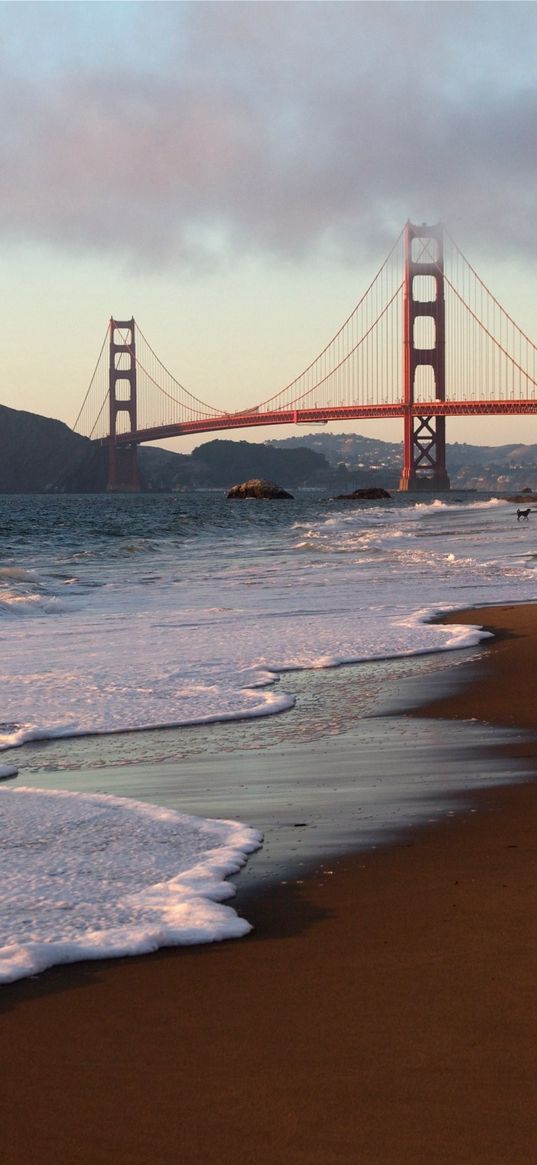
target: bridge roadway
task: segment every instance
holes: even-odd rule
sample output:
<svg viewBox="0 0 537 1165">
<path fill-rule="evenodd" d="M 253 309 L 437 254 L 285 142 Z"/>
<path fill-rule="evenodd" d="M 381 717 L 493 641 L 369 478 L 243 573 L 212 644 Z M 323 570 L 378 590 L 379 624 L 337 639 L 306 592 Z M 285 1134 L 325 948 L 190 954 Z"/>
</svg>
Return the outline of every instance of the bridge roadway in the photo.
<svg viewBox="0 0 537 1165">
<path fill-rule="evenodd" d="M 116 434 L 116 445 L 128 445 L 137 444 L 192 434 L 276 425 L 303 425 L 326 424 L 332 421 L 403 418 L 409 413 L 415 417 L 446 416 L 477 416 L 537 414 L 537 399 L 505 399 L 494 401 L 475 400 L 456 402 L 447 401 L 415 402 L 410 407 L 400 402 L 395 404 L 338 406 L 304 409 L 279 410 L 264 412 L 254 409 L 208 417 L 190 421 L 168 424 Z M 99 440 L 100 445 L 109 443 L 108 437 Z"/>
</svg>

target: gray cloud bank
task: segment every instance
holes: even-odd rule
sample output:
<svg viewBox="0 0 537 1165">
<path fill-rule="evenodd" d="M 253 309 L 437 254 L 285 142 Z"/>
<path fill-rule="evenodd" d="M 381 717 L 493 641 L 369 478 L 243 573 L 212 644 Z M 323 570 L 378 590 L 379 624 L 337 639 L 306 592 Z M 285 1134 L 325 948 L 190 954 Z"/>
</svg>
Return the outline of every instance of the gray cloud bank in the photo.
<svg viewBox="0 0 537 1165">
<path fill-rule="evenodd" d="M 383 3 L 5 4 L 0 7 L 0 96 L 4 112 L 0 132 L 0 232 L 4 239 L 50 243 L 155 264 L 212 264 L 239 254 L 262 251 L 297 259 L 320 251 L 351 260 L 368 250 L 381 256 L 407 218 L 446 222 L 454 234 L 498 254 L 528 256 L 537 250 L 537 6 L 531 3 L 431 3 Z"/>
</svg>

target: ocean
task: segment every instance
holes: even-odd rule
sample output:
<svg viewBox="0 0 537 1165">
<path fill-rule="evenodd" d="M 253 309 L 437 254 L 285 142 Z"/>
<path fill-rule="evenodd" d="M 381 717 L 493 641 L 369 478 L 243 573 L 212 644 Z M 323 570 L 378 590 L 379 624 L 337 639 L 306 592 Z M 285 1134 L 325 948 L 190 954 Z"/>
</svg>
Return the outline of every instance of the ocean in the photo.
<svg viewBox="0 0 537 1165">
<path fill-rule="evenodd" d="M 486 634 L 479 628 L 431 623 L 437 613 L 464 607 L 535 599 L 537 555 L 530 522 L 517 522 L 514 506 L 495 498 L 455 492 L 443 497 L 403 495 L 381 502 L 344 503 L 305 489 L 289 502 L 232 501 L 216 490 L 166 495 L 8 496 L 0 497 L 0 636 L 2 688 L 0 715 L 0 814 L 3 908 L 0 926 L 0 983 L 35 973 L 54 963 L 146 951 L 160 946 L 241 936 L 250 928 L 225 901 L 235 892 L 229 880 L 256 850 L 255 868 L 262 871 L 277 846 L 281 860 L 300 850 L 300 861 L 345 839 L 349 846 L 374 845 L 381 833 L 436 811 L 439 799 L 451 813 L 449 795 L 461 786 L 460 729 L 450 724 L 431 730 L 393 714 L 398 700 L 408 703 L 414 683 L 422 693 L 452 675 L 452 660 L 467 659 Z M 494 758 L 474 779 L 505 779 L 505 771 Z M 470 743 L 482 750 L 489 738 L 475 725 Z M 417 766 L 414 753 L 421 748 L 437 759 Z M 340 740 L 337 766 L 330 759 L 330 741 Z"/>
</svg>

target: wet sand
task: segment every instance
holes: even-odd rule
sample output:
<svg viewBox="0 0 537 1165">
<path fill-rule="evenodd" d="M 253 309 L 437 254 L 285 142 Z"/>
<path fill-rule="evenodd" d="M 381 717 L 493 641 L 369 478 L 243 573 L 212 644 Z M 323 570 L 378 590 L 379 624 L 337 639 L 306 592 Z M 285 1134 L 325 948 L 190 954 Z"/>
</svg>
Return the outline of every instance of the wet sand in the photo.
<svg viewBox="0 0 537 1165">
<path fill-rule="evenodd" d="M 246 940 L 134 959 L 57 969 L 2 990 L 2 1119 L 0 1123 L 0 1159 L 7 1165 L 125 1162 L 134 1165 L 252 1161 L 270 1165 L 433 1162 L 530 1163 L 537 1157 L 537 1006 L 537 783 L 485 790 L 461 801 L 460 813 L 427 828 L 408 830 L 393 847 L 339 861 L 326 871 L 254 895 L 247 906 L 256 931 Z M 537 607 L 512 606 L 454 615 L 453 621 L 479 623 L 496 630 L 469 688 L 442 700 L 423 713 L 536 729 Z M 518 757 L 536 758 L 537 744 L 529 740 L 509 746 Z"/>
</svg>

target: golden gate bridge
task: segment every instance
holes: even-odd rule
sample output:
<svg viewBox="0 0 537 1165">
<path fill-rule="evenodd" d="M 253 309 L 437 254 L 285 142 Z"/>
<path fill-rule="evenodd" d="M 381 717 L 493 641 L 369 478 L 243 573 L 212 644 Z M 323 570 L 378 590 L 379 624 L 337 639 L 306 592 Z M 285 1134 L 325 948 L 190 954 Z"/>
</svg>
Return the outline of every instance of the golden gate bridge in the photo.
<svg viewBox="0 0 537 1165">
<path fill-rule="evenodd" d="M 290 382 L 267 399 L 244 410 L 225 412 L 198 399 L 162 364 L 135 320 L 111 319 L 87 393 L 74 426 L 76 431 L 108 447 L 108 489 L 134 491 L 140 488 L 136 450 L 141 443 L 183 435 L 275 425 L 302 425 L 354 420 L 402 418 L 404 439 L 401 490 L 450 489 L 446 463 L 446 416 L 537 414 L 537 346 L 517 325 L 486 286 L 443 226 L 407 223 L 385 261 L 346 320 L 322 351 Z"/>
</svg>

